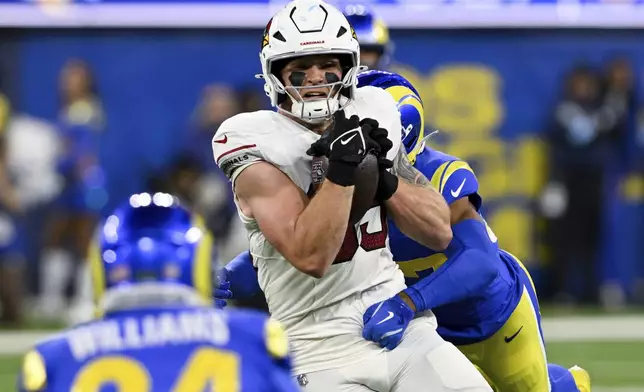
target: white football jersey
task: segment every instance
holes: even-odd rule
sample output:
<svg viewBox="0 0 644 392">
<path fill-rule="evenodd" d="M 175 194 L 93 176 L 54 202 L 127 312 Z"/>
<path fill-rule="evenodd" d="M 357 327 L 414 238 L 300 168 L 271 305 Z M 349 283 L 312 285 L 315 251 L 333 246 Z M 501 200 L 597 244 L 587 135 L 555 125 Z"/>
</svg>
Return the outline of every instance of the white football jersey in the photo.
<svg viewBox="0 0 644 392">
<path fill-rule="evenodd" d="M 247 229 L 251 253 L 258 271 L 259 283 L 266 296 L 271 315 L 283 324 L 291 342 L 295 361 L 295 374 L 324 370 L 349 364 L 381 351 L 377 345 L 362 338 L 362 317 L 366 308 L 375 302 L 389 298 L 405 288 L 403 274 L 394 262 L 388 246 L 387 222 L 383 207 L 377 206 L 369 210 L 358 224 L 349 228 L 342 248 L 334 264 L 323 278 L 318 279 L 305 274 L 295 268 L 265 239 L 256 222 L 239 211 L 240 216 Z M 281 170 L 305 193 L 310 190 L 312 179 L 311 172 L 312 158 L 305 152 L 320 136 L 286 116 L 271 110 L 236 115 L 223 123 L 213 139 L 213 149 L 216 162 L 233 183 L 244 169 L 255 163 L 264 161 L 271 163 Z M 395 102 L 386 91 L 373 87 L 363 87 L 357 90 L 356 99 L 344 110 L 347 118 L 355 114 L 362 118 L 373 118 L 384 128 L 388 130 L 393 146 L 388 155 L 391 160 L 399 153 L 401 141 L 401 121 Z M 324 233 L 320 233 L 320 241 L 324 241 Z"/>
</svg>

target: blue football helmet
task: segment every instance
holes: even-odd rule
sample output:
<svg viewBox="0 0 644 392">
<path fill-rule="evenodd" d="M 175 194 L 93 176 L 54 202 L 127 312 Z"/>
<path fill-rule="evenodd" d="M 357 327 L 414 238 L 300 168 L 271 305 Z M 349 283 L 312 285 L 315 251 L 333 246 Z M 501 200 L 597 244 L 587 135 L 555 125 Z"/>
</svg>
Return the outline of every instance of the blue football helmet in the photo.
<svg viewBox="0 0 644 392">
<path fill-rule="evenodd" d="M 364 65 L 371 69 L 377 69 L 384 70 L 389 66 L 393 52 L 393 45 L 389 37 L 389 32 L 388 28 L 382 20 L 376 17 L 373 13 L 367 6 L 359 4 L 352 4 L 346 6 L 343 13 L 353 27 L 358 39 L 360 45 L 361 57 L 360 65 Z"/>
<path fill-rule="evenodd" d="M 213 302 L 212 292 L 214 285 L 216 263 L 213 251 L 213 239 L 205 226 L 202 218 L 180 205 L 177 198 L 165 193 L 142 193 L 133 195 L 107 218 L 101 227 L 96 240 L 90 250 L 90 259 L 95 303 L 99 304 L 105 293 L 112 289 L 150 282 L 171 285 L 182 285 L 193 289 L 208 305 Z"/>
<path fill-rule="evenodd" d="M 402 142 L 405 148 L 410 162 L 415 163 L 417 154 L 423 150 L 424 146 L 423 140 L 425 136 L 424 127 L 424 108 L 421 100 L 420 95 L 413 85 L 405 78 L 399 74 L 385 71 L 373 70 L 369 70 L 358 75 L 358 87 L 367 86 L 377 87 L 385 90 L 394 98 L 401 116 L 402 132 Z"/>
</svg>

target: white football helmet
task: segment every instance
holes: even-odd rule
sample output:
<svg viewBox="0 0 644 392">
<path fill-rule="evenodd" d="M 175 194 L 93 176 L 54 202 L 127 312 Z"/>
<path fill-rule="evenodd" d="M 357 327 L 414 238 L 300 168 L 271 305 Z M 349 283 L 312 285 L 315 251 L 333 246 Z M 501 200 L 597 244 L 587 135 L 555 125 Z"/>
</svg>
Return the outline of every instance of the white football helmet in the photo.
<svg viewBox="0 0 644 392">
<path fill-rule="evenodd" d="M 357 76 L 359 69 L 360 48 L 354 30 L 342 12 L 321 0 L 296 0 L 289 3 L 270 20 L 265 28 L 260 55 L 262 74 L 256 76 L 265 80 L 265 92 L 270 98 L 272 107 L 278 107 L 290 96 L 292 102 L 291 113 L 297 117 L 312 123 L 319 123 L 330 117 L 334 112 L 343 108 L 354 99 L 357 86 Z M 286 90 L 279 75 L 287 62 L 298 56 L 333 54 L 338 56 L 343 70 L 342 80 L 315 87 L 329 87 L 330 93 L 326 98 L 303 101 L 301 90 L 307 87 L 296 87 L 288 89 L 296 92 L 295 96 Z"/>
</svg>

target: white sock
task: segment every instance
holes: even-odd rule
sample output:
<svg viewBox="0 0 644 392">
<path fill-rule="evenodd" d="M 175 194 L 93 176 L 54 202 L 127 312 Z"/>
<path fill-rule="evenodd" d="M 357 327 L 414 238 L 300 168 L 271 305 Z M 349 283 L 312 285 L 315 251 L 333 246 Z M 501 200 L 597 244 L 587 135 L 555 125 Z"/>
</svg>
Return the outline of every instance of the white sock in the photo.
<svg viewBox="0 0 644 392">
<path fill-rule="evenodd" d="M 93 289 L 89 261 L 84 260 L 77 270 L 75 279 L 76 291 L 76 303 L 91 304 L 93 301 Z"/>
<path fill-rule="evenodd" d="M 60 249 L 52 249 L 46 251 L 41 261 L 41 274 L 40 278 L 41 284 L 41 297 L 44 304 L 51 304 L 52 307 L 61 306 L 64 302 L 64 293 L 66 285 L 69 281 L 73 270 L 73 259 L 70 252 Z"/>
</svg>

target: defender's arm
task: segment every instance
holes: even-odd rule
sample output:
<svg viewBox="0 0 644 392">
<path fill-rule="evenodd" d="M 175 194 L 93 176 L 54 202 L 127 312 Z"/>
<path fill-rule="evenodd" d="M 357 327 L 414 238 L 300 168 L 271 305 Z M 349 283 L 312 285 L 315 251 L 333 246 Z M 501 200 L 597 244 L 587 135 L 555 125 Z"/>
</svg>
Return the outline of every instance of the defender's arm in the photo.
<svg viewBox="0 0 644 392">
<path fill-rule="evenodd" d="M 270 163 L 260 162 L 250 166 L 241 172 L 235 182 L 235 192 L 244 213 L 256 219 L 262 232 L 268 241 L 296 268 L 304 273 L 319 278 L 325 275 L 339 251 L 347 229 L 354 186 L 343 187 L 326 180 L 314 198 L 310 200 L 285 174 Z"/>
<path fill-rule="evenodd" d="M 393 196 L 385 202 L 385 207 L 395 223 L 403 233 L 420 243 L 434 250 L 443 250 L 448 246 L 452 238 L 452 232 L 450 228 L 450 210 L 442 195 L 432 186 L 430 182 L 421 172 L 414 168 L 407 158 L 405 147 L 401 145 L 399 152 L 394 160 L 393 174 L 397 175 L 400 181 L 397 189 Z"/>
<path fill-rule="evenodd" d="M 485 290 L 498 277 L 497 249 L 490 240 L 485 223 L 470 202 L 466 196 L 453 202 L 450 206 L 452 223 L 453 239 L 444 252 L 447 257 L 445 263 L 432 274 L 422 279 L 412 286 L 404 290 L 400 295 L 405 302 L 415 311 L 422 311 L 457 302 L 477 295 Z"/>
</svg>

